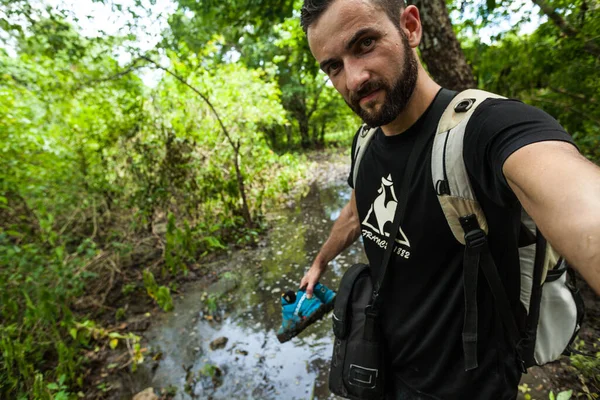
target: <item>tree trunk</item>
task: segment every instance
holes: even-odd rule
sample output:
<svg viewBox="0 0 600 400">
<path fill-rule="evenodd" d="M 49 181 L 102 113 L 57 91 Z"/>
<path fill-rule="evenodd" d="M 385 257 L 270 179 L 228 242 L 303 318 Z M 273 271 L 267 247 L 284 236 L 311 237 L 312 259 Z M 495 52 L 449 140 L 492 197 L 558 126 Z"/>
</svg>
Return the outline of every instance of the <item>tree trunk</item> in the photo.
<svg viewBox="0 0 600 400">
<path fill-rule="evenodd" d="M 318 142 L 320 146 L 321 147 L 325 148 L 325 143 L 324 139 L 326 128 L 326 122 L 323 122 L 321 126 Z"/>
<path fill-rule="evenodd" d="M 445 0 L 415 0 L 414 3 L 420 11 L 423 28 L 423 35 L 420 47 L 422 59 L 433 79 L 443 87 L 454 90 L 462 90 L 476 87 L 476 83 L 470 66 L 467 62 L 452 27 Z"/>
<path fill-rule="evenodd" d="M 299 113 L 296 113 L 297 120 L 299 125 L 299 129 L 301 137 L 301 145 L 303 149 L 308 149 L 311 144 L 309 128 L 310 129 L 308 117 Z"/>
<path fill-rule="evenodd" d="M 286 141 L 288 149 L 291 148 L 292 144 L 293 144 L 292 135 L 292 127 L 290 124 L 286 124 L 285 126 L 286 136 Z"/>
</svg>

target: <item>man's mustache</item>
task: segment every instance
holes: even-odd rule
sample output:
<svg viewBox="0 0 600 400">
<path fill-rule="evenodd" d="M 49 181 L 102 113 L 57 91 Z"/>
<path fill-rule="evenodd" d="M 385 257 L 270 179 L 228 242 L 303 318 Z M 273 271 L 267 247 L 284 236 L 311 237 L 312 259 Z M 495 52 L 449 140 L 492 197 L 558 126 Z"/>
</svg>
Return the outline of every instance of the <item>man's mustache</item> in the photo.
<svg viewBox="0 0 600 400">
<path fill-rule="evenodd" d="M 364 84 L 359 90 L 351 94 L 350 100 L 353 105 L 358 106 L 361 99 L 366 96 L 375 91 L 386 87 L 381 81 L 369 81 Z"/>
</svg>

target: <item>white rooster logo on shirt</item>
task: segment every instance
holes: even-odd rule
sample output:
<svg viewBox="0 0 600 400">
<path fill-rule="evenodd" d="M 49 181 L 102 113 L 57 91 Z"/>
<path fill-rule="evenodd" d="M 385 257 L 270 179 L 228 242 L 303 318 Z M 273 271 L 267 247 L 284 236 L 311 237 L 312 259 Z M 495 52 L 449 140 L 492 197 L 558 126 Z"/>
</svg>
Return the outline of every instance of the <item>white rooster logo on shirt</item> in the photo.
<svg viewBox="0 0 600 400">
<path fill-rule="evenodd" d="M 379 234 L 387 237 L 391 234 L 385 230 L 387 224 L 388 228 L 390 231 L 398 204 L 398 202 L 394 189 L 391 174 L 387 177 L 382 177 L 382 182 L 378 191 L 379 195 L 374 201 L 362 224 L 370 228 Z M 403 245 L 410 246 L 408 239 L 400 226 L 398 236 L 396 242 Z"/>
</svg>

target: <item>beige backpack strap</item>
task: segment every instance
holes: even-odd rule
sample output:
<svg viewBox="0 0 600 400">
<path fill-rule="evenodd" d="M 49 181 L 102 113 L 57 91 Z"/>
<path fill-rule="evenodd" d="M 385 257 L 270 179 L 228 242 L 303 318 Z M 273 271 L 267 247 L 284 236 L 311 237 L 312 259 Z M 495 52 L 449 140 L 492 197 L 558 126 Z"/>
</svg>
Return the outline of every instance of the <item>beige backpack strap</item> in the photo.
<svg viewBox="0 0 600 400">
<path fill-rule="evenodd" d="M 477 107 L 485 100 L 489 98 L 504 98 L 495 94 L 473 89 L 469 89 L 460 93 L 453 99 L 440 119 L 434 141 L 432 153 L 432 175 L 434 187 L 443 211 L 454 236 L 461 244 L 465 245 L 464 231 L 459 221 L 460 217 L 475 215 L 482 230 L 487 234 L 488 230 L 487 222 L 482 210 L 474 195 L 463 159 L 463 144 L 466 127 L 471 116 Z"/>
<path fill-rule="evenodd" d="M 364 123 L 359 132 L 355 149 L 353 156 L 354 161 L 353 178 L 353 186 L 356 190 L 356 184 L 360 163 L 369 144 L 375 133 L 378 128 L 371 128 Z"/>
</svg>

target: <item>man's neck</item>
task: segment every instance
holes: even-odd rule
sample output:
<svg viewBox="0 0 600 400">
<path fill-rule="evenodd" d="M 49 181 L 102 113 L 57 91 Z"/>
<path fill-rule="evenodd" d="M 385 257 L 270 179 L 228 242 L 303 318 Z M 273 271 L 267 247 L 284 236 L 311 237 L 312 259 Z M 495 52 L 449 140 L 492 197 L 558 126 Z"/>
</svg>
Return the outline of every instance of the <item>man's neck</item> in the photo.
<svg viewBox="0 0 600 400">
<path fill-rule="evenodd" d="M 381 127 L 383 132 L 387 136 L 392 136 L 400 134 L 409 129 L 425 112 L 429 107 L 435 98 L 441 87 L 431 79 L 427 73 L 420 67 L 419 70 L 419 76 L 412 96 L 406 108 L 395 120 L 388 124 Z"/>
</svg>

